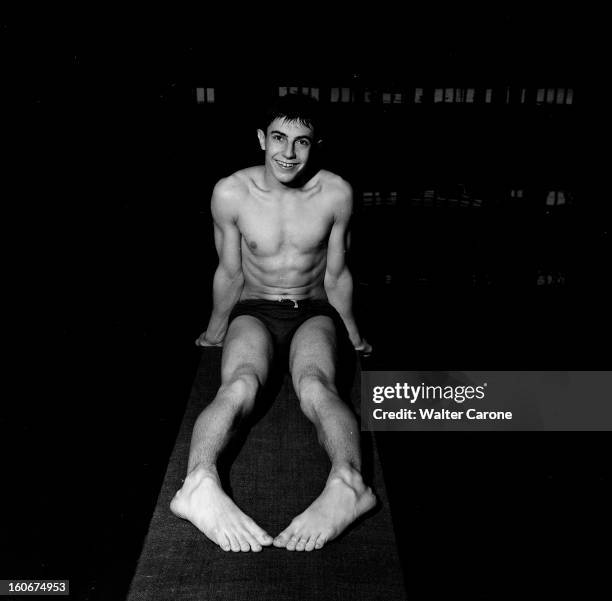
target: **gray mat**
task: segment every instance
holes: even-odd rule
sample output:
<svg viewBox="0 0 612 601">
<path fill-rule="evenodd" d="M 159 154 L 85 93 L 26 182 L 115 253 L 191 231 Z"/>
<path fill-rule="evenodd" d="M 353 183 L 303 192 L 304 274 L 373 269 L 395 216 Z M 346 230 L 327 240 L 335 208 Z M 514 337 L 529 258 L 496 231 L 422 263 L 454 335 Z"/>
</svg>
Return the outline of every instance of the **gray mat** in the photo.
<svg viewBox="0 0 612 601">
<path fill-rule="evenodd" d="M 192 427 L 199 413 L 214 397 L 219 384 L 220 349 L 203 349 L 201 362 L 129 593 L 129 601 L 221 600 L 225 601 L 372 600 L 396 601 L 406 598 L 380 462 L 371 434 L 363 432 L 364 475 L 381 502 L 376 509 L 322 549 L 307 553 L 269 547 L 258 553 L 223 552 L 188 522 L 175 517 L 169 510 L 169 503 L 185 476 Z M 254 416 L 249 432 L 232 446 L 225 455 L 223 472 L 235 503 L 274 537 L 321 492 L 328 474 L 329 461 L 317 441 L 314 427 L 302 414 L 290 381 L 286 375 L 277 374 L 258 402 L 259 413 Z M 358 365 L 347 389 L 356 411 L 359 404 L 359 371 Z"/>
</svg>

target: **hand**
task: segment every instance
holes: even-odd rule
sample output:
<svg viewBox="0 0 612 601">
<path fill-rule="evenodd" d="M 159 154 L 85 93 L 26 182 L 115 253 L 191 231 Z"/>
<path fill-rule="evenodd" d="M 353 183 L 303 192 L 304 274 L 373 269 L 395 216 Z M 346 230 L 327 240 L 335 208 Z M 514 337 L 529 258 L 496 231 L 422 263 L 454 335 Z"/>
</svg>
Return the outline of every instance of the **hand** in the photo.
<svg viewBox="0 0 612 601">
<path fill-rule="evenodd" d="M 203 332 L 195 341 L 196 346 L 207 347 L 221 347 L 224 341 L 215 342 L 209 341 L 206 337 L 206 332 Z"/>
<path fill-rule="evenodd" d="M 367 357 L 371 355 L 372 351 L 372 347 L 366 340 L 362 338 L 360 342 L 354 346 L 355 350 L 359 352 L 361 356 Z"/>
</svg>

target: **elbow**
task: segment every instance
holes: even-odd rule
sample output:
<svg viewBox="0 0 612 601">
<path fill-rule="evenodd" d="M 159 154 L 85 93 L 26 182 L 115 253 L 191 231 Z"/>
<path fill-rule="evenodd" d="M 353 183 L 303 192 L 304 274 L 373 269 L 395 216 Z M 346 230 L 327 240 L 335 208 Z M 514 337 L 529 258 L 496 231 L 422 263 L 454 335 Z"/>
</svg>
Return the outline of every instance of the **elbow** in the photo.
<svg viewBox="0 0 612 601">
<path fill-rule="evenodd" d="M 241 267 L 233 268 L 226 265 L 220 264 L 217 270 L 217 277 L 225 282 L 230 285 L 234 286 L 238 286 L 244 284 L 244 276 Z"/>
<path fill-rule="evenodd" d="M 324 277 L 324 287 L 326 291 L 334 290 L 338 284 L 338 276 L 327 271 Z"/>
<path fill-rule="evenodd" d="M 338 272 L 334 272 L 326 271 L 324 279 L 324 286 L 326 290 L 334 290 L 342 287 L 346 284 L 347 280 L 347 276 L 350 277 L 350 275 L 346 269 L 344 269 Z"/>
</svg>

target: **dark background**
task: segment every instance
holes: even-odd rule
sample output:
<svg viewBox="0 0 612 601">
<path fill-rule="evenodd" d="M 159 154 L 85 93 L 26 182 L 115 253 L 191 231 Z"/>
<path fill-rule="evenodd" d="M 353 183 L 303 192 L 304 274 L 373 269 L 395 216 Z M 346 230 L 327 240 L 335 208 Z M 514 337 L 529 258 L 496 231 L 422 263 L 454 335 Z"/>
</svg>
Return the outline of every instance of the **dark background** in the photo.
<svg viewBox="0 0 612 601">
<path fill-rule="evenodd" d="M 208 323 L 211 278 L 216 265 L 209 208 L 210 189 L 219 178 L 260 160 L 255 133 L 258 109 L 281 86 L 351 87 L 359 93 L 454 87 L 492 88 L 491 104 L 359 103 L 329 105 L 333 126 L 327 140 L 326 165 L 354 184 L 356 204 L 352 263 L 361 328 L 376 350 L 365 369 L 608 369 L 599 341 L 609 339 L 605 249 L 609 234 L 607 196 L 595 186 L 585 133 L 595 97 L 589 84 L 591 61 L 581 53 L 584 30 L 580 15 L 526 11 L 349 12 L 334 18 L 305 10 L 294 16 L 273 8 L 268 14 L 179 19 L 174 15 L 58 15 L 2 24 L 7 116 L 18 132 L 12 155 L 25 158 L 6 205 L 10 289 L 16 306 L 7 316 L 19 333 L 7 366 L 16 383 L 6 401 L 2 578 L 70 578 L 75 599 L 122 599 L 128 588 L 200 356 L 192 342 Z M 609 511 L 609 437 L 603 433 L 377 434 L 408 588 L 418 598 L 455 594 L 487 599 L 591 584 L 598 561 L 588 552 Z M 573 88 L 573 105 L 537 104 L 537 88 Z M 504 88 L 529 90 L 529 103 L 502 102 Z M 196 104 L 195 87 L 215 87 L 214 105 Z M 545 202 L 550 190 L 564 190 L 567 203 L 552 207 Z M 381 194 L 380 204 L 363 202 L 369 192 Z"/>
</svg>

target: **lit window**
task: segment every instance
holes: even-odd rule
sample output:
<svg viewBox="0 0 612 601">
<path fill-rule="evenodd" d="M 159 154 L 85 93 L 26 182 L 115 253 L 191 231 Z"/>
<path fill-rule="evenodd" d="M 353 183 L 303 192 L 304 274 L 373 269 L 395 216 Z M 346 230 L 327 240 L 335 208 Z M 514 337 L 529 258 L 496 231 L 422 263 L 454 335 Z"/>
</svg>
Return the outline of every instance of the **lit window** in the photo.
<svg viewBox="0 0 612 601">
<path fill-rule="evenodd" d="M 564 104 L 565 90 L 564 88 L 559 88 L 557 89 L 556 102 L 558 104 Z"/>
<path fill-rule="evenodd" d="M 196 87 L 196 100 L 198 104 L 214 103 L 215 99 L 215 92 L 214 88 L 210 88 Z"/>
<path fill-rule="evenodd" d="M 546 200 L 546 206 L 557 206 L 564 205 L 568 203 L 568 197 L 564 190 L 554 190 L 548 192 Z"/>
</svg>

